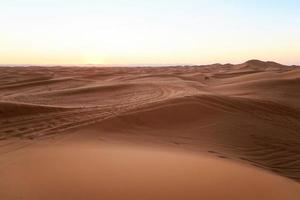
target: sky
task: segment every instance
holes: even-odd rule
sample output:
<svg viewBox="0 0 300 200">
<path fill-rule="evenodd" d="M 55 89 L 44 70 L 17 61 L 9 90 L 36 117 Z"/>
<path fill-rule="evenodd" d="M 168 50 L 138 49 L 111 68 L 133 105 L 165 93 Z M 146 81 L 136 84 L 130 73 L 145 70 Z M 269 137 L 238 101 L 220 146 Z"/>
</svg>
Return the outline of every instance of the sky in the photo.
<svg viewBox="0 0 300 200">
<path fill-rule="evenodd" d="M 286 64 L 300 64 L 300 0 L 294 0 L 140 0 L 0 0 L 0 64 L 100 64 L 105 65 L 192 64 L 227 63 L 240 63 L 250 59 L 270 60 Z"/>
</svg>

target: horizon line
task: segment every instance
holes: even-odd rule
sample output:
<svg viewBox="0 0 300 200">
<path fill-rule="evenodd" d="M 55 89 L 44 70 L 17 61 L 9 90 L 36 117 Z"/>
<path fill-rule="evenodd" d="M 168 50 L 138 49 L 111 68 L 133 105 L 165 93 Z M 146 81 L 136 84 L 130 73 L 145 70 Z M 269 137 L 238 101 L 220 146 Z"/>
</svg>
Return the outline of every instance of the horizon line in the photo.
<svg viewBox="0 0 300 200">
<path fill-rule="evenodd" d="M 266 62 L 271 62 L 287 66 L 300 66 L 300 64 L 283 64 L 278 62 L 267 60 L 268 61 L 256 59 L 251 59 L 244 62 L 234 63 L 229 62 L 223 63 L 218 62 L 212 63 L 203 64 L 183 63 L 157 64 L 154 63 L 150 64 L 96 64 L 92 63 L 82 64 L 30 64 L 26 63 L 22 64 L 0 64 L 0 67 L 15 67 L 13 66 L 20 67 L 57 67 L 61 66 L 72 67 L 72 66 L 77 67 L 125 67 L 154 67 L 183 66 L 197 66 L 216 65 L 229 65 L 227 64 L 234 65 L 243 64 L 252 61 L 258 61 L 268 63 Z"/>
</svg>

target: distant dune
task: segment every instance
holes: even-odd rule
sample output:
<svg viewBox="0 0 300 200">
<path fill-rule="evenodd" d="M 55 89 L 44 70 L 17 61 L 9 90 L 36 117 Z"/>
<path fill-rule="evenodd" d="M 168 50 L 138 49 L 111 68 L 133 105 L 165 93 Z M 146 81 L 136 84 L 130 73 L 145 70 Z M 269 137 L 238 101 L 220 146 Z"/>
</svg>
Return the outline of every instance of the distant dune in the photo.
<svg viewBox="0 0 300 200">
<path fill-rule="evenodd" d="M 0 199 L 86 199 L 98 199 L 102 195 L 108 199 L 182 199 L 187 192 L 189 199 L 207 198 L 217 199 L 300 199 L 300 66 L 287 66 L 268 61 L 251 60 L 238 65 L 218 64 L 202 66 L 160 67 L 109 67 L 105 68 L 85 67 L 0 67 L 0 169 L 0 173 L 5 179 L 0 180 Z M 205 171 L 197 157 L 202 155 L 216 159 L 217 165 L 224 163 L 224 170 L 232 162 L 253 170 L 257 169 L 261 173 L 272 177 L 264 184 L 271 184 L 261 191 L 255 187 L 251 193 L 244 189 L 250 187 L 250 176 L 245 175 L 245 182 L 241 182 L 246 171 L 236 176 L 240 180 L 234 179 L 234 169 L 226 180 L 232 180 L 233 185 L 245 184 L 245 188 L 232 197 L 224 187 L 228 184 L 224 179 L 213 178 L 216 189 L 226 196 L 215 196 L 202 190 L 199 195 L 193 187 L 214 187 L 206 182 L 198 183 L 202 176 L 198 172 L 176 177 L 180 170 L 180 160 L 187 165 L 182 170 L 196 170 L 189 167 L 194 164 Z M 61 179 L 64 184 L 52 191 L 56 181 L 47 176 L 44 183 L 39 171 L 44 169 L 57 178 L 70 172 L 59 170 L 71 162 L 78 167 L 86 163 L 93 166 L 93 159 L 88 159 L 92 154 L 96 167 L 74 168 L 76 172 L 91 169 L 88 173 L 77 173 Z M 164 180 L 161 187 L 167 189 L 162 191 L 154 190 L 156 182 L 149 175 L 145 166 L 139 162 L 145 163 L 149 162 L 150 170 L 159 171 L 158 176 L 165 177 L 170 169 L 170 182 Z M 123 150 L 116 154 L 106 150 L 115 147 L 123 149 L 123 145 L 138 148 L 150 148 L 143 154 L 130 154 L 127 161 Z M 101 181 L 101 177 L 105 176 L 107 169 L 112 178 L 103 178 L 108 185 L 125 195 L 115 196 Z M 130 179 L 126 192 L 116 184 L 118 177 L 125 186 Z M 169 163 L 150 156 L 149 151 L 158 152 L 157 157 L 162 156 Z M 178 184 L 186 181 L 186 187 L 168 186 L 173 181 Z M 125 168 L 133 177 L 126 177 L 121 167 L 123 162 Z M 97 189 L 94 184 L 99 184 L 103 191 L 94 193 Z M 85 192 L 72 196 L 69 192 L 77 192 L 81 189 Z M 133 187 L 144 186 L 137 194 Z M 21 177 L 33 178 L 27 184 Z M 143 175 L 145 181 L 150 184 L 138 183 Z M 277 190 L 276 195 L 271 195 L 268 190 Z M 192 160 L 185 161 L 185 156 L 193 156 Z M 152 166 L 155 162 L 160 167 L 161 171 Z M 97 154 L 106 156 L 97 161 Z M 173 156 L 165 155 L 165 151 L 171 151 Z M 98 154 L 90 149 L 100 149 Z M 218 174 L 220 169 L 216 169 L 212 174 Z M 96 179 L 91 182 L 85 176 Z M 281 187 L 281 182 L 290 184 Z M 185 190 L 176 196 L 176 191 Z M 276 177 L 281 178 L 277 186 Z M 39 161 L 49 163 L 43 166 Z M 109 155 L 116 159 L 111 162 Z M 70 186 L 68 181 L 75 179 Z M 45 189 L 39 185 L 45 183 Z M 261 196 L 255 198 L 255 192 Z M 88 189 L 86 184 L 93 184 Z M 101 172 L 98 178 L 97 169 Z M 261 182 L 262 178 L 253 181 Z M 179 163 L 173 163 L 177 158 Z"/>
</svg>

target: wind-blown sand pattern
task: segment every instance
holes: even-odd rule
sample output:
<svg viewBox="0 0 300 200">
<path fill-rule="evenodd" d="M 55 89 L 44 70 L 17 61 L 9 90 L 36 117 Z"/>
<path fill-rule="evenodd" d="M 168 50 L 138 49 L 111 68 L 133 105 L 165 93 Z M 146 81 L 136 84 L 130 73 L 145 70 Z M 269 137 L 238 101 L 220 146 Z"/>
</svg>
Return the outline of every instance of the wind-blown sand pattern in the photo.
<svg viewBox="0 0 300 200">
<path fill-rule="evenodd" d="M 18 152 L 26 151 L 35 145 L 49 140 L 53 142 L 69 140 L 78 142 L 88 140 L 103 143 L 120 143 L 133 144 L 163 148 L 174 148 L 178 150 L 210 155 L 217 158 L 223 158 L 265 170 L 300 183 L 300 67 L 294 66 L 286 66 L 271 62 L 264 62 L 256 60 L 252 60 L 242 64 L 236 65 L 228 64 L 224 65 L 218 64 L 203 66 L 157 67 L 107 68 L 79 67 L 0 67 L 0 166 Z M 0 199 L 2 184 L 0 180 Z"/>
</svg>

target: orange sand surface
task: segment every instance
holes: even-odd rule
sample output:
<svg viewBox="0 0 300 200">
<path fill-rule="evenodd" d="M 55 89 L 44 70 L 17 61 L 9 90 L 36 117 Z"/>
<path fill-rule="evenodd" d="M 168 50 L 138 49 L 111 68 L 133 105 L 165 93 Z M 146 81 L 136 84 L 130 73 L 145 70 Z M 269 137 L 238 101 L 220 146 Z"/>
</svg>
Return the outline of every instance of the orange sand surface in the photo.
<svg viewBox="0 0 300 200">
<path fill-rule="evenodd" d="M 170 199 L 296 199 L 300 199 L 300 66 L 285 66 L 277 63 L 251 60 L 238 65 L 220 64 L 201 66 L 108 68 L 84 67 L 0 67 L 0 199 Z"/>
</svg>

